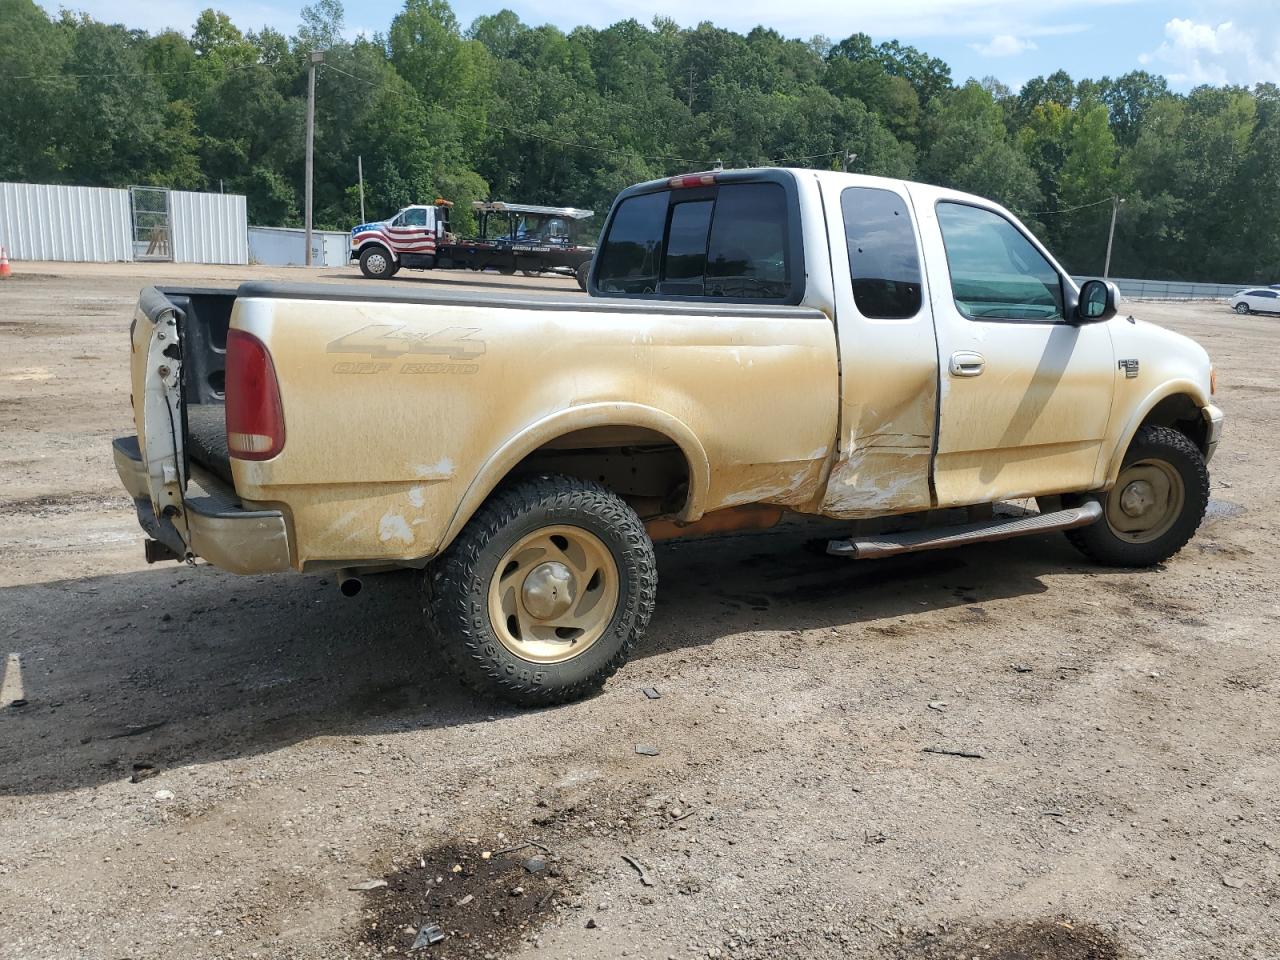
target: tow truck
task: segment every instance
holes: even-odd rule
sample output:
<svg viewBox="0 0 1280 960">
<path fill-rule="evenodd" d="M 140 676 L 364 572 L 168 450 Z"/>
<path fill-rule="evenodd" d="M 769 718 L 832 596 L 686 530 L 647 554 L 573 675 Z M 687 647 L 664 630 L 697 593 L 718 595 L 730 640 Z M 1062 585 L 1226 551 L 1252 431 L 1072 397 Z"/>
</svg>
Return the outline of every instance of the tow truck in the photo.
<svg viewBox="0 0 1280 960">
<path fill-rule="evenodd" d="M 390 279 L 401 269 L 494 269 L 509 276 L 519 270 L 527 275 L 555 272 L 574 276 L 583 290 L 595 248 L 586 242 L 584 223 L 595 214 L 591 210 L 476 200 L 472 205 L 480 226 L 478 238 L 459 238 L 450 231 L 451 202 L 437 197 L 433 205 L 412 204 L 385 221 L 361 224 L 351 231 L 351 259 L 358 261 L 363 275 L 371 279 Z"/>
</svg>

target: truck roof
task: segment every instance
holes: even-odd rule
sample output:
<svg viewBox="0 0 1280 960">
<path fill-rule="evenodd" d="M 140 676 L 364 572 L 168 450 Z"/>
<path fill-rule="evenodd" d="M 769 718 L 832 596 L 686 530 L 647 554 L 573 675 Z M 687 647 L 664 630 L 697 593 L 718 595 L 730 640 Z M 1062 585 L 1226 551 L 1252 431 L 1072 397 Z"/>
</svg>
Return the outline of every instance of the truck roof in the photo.
<svg viewBox="0 0 1280 960">
<path fill-rule="evenodd" d="M 478 212 L 501 213 L 523 213 L 562 216 L 574 219 L 586 219 L 594 216 L 594 211 L 570 207 L 558 207 L 509 203 L 498 201 L 477 201 L 472 202 L 472 209 Z"/>
</svg>

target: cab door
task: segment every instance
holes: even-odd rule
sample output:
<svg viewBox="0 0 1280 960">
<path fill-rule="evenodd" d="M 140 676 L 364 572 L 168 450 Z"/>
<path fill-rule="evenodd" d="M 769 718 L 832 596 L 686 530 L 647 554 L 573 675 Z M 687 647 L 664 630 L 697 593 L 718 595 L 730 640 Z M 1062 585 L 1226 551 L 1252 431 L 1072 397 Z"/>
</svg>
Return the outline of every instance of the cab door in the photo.
<svg viewBox="0 0 1280 960">
<path fill-rule="evenodd" d="M 393 220 L 388 230 L 396 255 L 431 255 L 435 253 L 436 241 L 434 226 L 434 218 L 425 207 L 412 207 L 405 210 Z"/>
<path fill-rule="evenodd" d="M 882 179 L 838 177 L 821 180 L 835 279 L 834 297 L 841 370 L 841 395 L 838 446 L 825 492 L 821 513 L 832 517 L 853 518 L 927 510 L 932 506 L 929 474 L 937 408 L 937 349 L 919 235 L 912 217 L 910 198 L 903 184 Z"/>
<path fill-rule="evenodd" d="M 910 187 L 923 238 L 937 332 L 940 398 L 933 480 L 938 507 L 943 507 L 1087 490 L 1098 485 L 1100 456 L 1107 430 L 1116 378 L 1116 363 L 1109 323 L 1075 325 L 1066 319 L 1075 294 L 1071 282 L 1037 242 L 1001 208 L 970 198 L 960 199 L 931 187 Z"/>
</svg>

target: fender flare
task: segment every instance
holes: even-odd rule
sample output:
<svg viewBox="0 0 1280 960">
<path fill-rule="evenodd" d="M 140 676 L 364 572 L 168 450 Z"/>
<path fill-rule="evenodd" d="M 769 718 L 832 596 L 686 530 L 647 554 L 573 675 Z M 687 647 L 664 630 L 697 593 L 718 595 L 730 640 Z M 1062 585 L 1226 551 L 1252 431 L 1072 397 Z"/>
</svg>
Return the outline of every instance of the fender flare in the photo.
<svg viewBox="0 0 1280 960">
<path fill-rule="evenodd" d="M 604 426 L 629 426 L 651 429 L 666 436 L 681 449 L 689 465 L 689 493 L 684 507 L 678 515 L 680 521 L 691 522 L 701 518 L 710 485 L 710 464 L 704 447 L 689 427 L 676 417 L 655 408 L 628 402 L 599 402 L 572 407 L 552 414 L 526 426 L 504 442 L 482 465 L 468 486 L 437 548 L 437 554 L 448 546 L 484 501 L 520 461 L 550 441 L 576 430 Z"/>
<path fill-rule="evenodd" d="M 355 258 L 358 259 L 369 246 L 378 246 L 383 248 L 388 254 L 393 262 L 399 262 L 399 255 L 385 238 L 364 240 L 355 251 Z"/>
<path fill-rule="evenodd" d="M 1099 489 L 1110 489 L 1116 482 L 1124 455 L 1144 420 L 1158 404 L 1169 397 L 1180 394 L 1188 396 L 1201 411 L 1210 403 L 1201 386 L 1188 378 L 1179 378 L 1162 383 L 1145 397 L 1132 414 L 1118 435 L 1117 443 L 1110 450 L 1103 485 Z"/>
</svg>

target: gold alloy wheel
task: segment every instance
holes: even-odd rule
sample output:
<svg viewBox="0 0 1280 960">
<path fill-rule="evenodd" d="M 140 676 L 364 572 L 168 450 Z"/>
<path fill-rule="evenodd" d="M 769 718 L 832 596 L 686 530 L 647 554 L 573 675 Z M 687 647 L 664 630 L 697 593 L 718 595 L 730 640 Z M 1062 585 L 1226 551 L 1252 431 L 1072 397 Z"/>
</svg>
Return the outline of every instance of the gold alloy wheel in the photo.
<svg viewBox="0 0 1280 960">
<path fill-rule="evenodd" d="M 596 535 L 583 528 L 567 525 L 544 526 L 523 538 L 505 553 L 493 573 L 488 592 L 489 617 L 495 634 L 506 650 L 526 661 L 547 664 L 558 663 L 580 655 L 604 634 L 615 614 L 619 593 L 618 567 L 610 551 Z"/>
<path fill-rule="evenodd" d="M 1135 543 L 1148 543 L 1157 539 L 1171 528 L 1183 510 L 1186 498 L 1185 486 L 1181 475 L 1169 462 L 1148 458 L 1123 467 L 1115 486 L 1108 494 L 1105 507 L 1107 523 L 1119 538 Z"/>
</svg>

